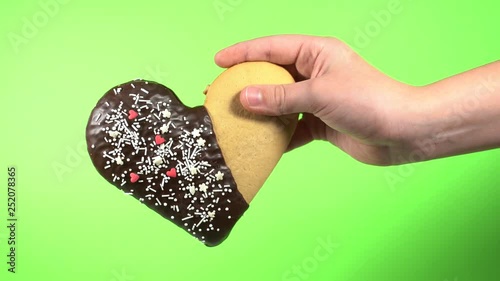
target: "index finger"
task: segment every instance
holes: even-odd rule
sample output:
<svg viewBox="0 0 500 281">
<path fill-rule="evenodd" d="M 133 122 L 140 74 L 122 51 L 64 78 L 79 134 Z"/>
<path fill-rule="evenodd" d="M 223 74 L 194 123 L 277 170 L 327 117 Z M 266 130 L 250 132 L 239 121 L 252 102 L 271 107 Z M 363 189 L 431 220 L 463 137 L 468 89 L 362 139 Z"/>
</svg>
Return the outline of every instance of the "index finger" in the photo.
<svg viewBox="0 0 500 281">
<path fill-rule="evenodd" d="M 284 65 L 289 65 L 294 64 L 300 59 L 310 55 L 310 53 L 315 51 L 311 43 L 319 37 L 300 35 L 274 35 L 241 42 L 226 48 L 218 52 L 215 57 L 216 64 L 222 67 L 229 67 L 242 62 L 251 61 L 266 61 L 277 64 Z"/>
</svg>

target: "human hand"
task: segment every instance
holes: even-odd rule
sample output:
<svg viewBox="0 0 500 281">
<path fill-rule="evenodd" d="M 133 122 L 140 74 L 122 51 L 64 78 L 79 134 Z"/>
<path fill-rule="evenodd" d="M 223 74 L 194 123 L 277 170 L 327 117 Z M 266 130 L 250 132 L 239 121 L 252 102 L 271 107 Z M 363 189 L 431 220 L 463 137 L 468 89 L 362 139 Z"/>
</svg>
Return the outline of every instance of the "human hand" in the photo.
<svg viewBox="0 0 500 281">
<path fill-rule="evenodd" d="M 260 114 L 273 115 L 283 115 L 291 113 L 305 113 L 298 125 L 288 149 L 293 149 L 314 140 L 327 140 L 360 161 L 368 164 L 383 165 L 394 164 L 394 154 L 401 153 L 410 134 L 408 124 L 412 114 L 412 104 L 409 100 L 414 98 L 415 93 L 418 89 L 393 80 L 371 66 L 342 42 L 333 38 L 292 35 L 284 35 L 261 38 L 237 44 L 221 51 L 215 56 L 215 62 L 222 67 L 228 67 L 246 61 L 266 61 L 285 66 L 296 79 L 297 83 L 285 85 L 258 85 L 248 87 L 241 92 L 240 101 L 247 110 Z"/>
<path fill-rule="evenodd" d="M 418 87 L 407 85 L 390 78 L 367 63 L 346 44 L 334 38 L 294 35 L 281 35 L 255 39 L 233 45 L 216 54 L 215 61 L 222 68 L 246 61 L 267 61 L 284 66 L 295 78 L 297 83 L 285 85 L 252 85 L 241 91 L 240 100 L 245 109 L 259 114 L 280 115 L 292 113 L 304 113 L 292 138 L 289 149 L 294 149 L 313 140 L 327 140 L 361 162 L 376 165 L 389 165 L 420 161 L 500 147 L 500 60 L 426 86 Z"/>
</svg>

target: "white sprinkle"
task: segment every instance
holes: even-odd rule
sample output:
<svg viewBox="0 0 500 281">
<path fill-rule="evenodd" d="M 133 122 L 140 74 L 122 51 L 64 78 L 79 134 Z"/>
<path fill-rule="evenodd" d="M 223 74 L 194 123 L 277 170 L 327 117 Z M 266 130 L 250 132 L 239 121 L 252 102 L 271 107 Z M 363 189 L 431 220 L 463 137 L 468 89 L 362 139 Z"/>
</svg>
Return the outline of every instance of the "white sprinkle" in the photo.
<svg viewBox="0 0 500 281">
<path fill-rule="evenodd" d="M 220 171 L 219 171 L 215 174 L 216 180 L 220 181 L 224 179 L 223 178 L 224 174 Z"/>
<path fill-rule="evenodd" d="M 195 227 L 197 227 L 202 223 L 204 222 L 205 218 L 205 217 L 201 219 Z"/>
<path fill-rule="evenodd" d="M 150 92 L 146 90 L 147 89 L 141 88 L 140 90 L 145 93 L 147 94 Z"/>
<path fill-rule="evenodd" d="M 157 200 L 158 205 L 162 205 L 158 198 L 155 198 L 156 202 Z"/>
<path fill-rule="evenodd" d="M 114 140 L 115 139 L 120 135 L 121 135 L 121 133 L 117 131 L 109 131 L 110 138 L 111 136 Z"/>
<path fill-rule="evenodd" d="M 131 84 L 132 88 L 135 88 L 135 85 L 133 84 Z"/>
<path fill-rule="evenodd" d="M 99 121 L 100 117 L 101 117 L 101 113 L 100 113 L 96 116 L 95 120 L 96 122 Z"/>
<path fill-rule="evenodd" d="M 196 127 L 192 132 L 192 136 L 195 137 L 199 137 L 200 135 L 200 129 L 199 131 Z"/>
<path fill-rule="evenodd" d="M 189 157 L 190 159 L 194 159 L 196 155 L 197 155 L 200 150 L 200 149 L 199 147 L 195 147 L 192 152 L 190 156 Z"/>
<path fill-rule="evenodd" d="M 212 220 L 215 216 L 215 211 L 209 211 L 208 214 L 208 215 Z"/>
<path fill-rule="evenodd" d="M 106 169 L 110 168 L 110 165 L 108 165 L 103 168 Z"/>
<path fill-rule="evenodd" d="M 181 219 L 182 221 L 187 220 L 193 218 L 193 216 L 188 216 L 186 217 L 185 217 Z"/>
<path fill-rule="evenodd" d="M 197 142 L 198 146 L 202 146 L 200 147 L 204 146 L 206 141 L 200 137 L 200 138 L 197 139 Z"/>
<path fill-rule="evenodd" d="M 191 195 L 194 195 L 195 191 L 195 187 L 191 185 L 192 186 L 188 186 L 188 189 Z"/>
<path fill-rule="evenodd" d="M 202 192 L 206 192 L 208 188 L 208 186 L 204 183 L 199 185 L 199 190 Z"/>
<path fill-rule="evenodd" d="M 167 124 L 163 124 L 160 128 L 160 129 L 162 133 L 162 134 L 166 134 L 168 131 L 168 126 Z"/>
<path fill-rule="evenodd" d="M 124 164 L 123 160 L 119 157 L 115 158 L 115 161 L 117 165 L 123 165 Z"/>
<path fill-rule="evenodd" d="M 114 158 L 110 156 L 105 153 L 104 152 L 103 156 L 108 158 L 114 160 Z"/>
<path fill-rule="evenodd" d="M 199 172 L 198 171 L 195 167 L 189 167 L 189 172 L 190 170 L 191 175 L 195 175 Z"/>
<path fill-rule="evenodd" d="M 165 110 L 161 112 L 162 116 L 166 118 L 170 118 L 171 116 L 171 112 L 166 109 Z"/>
<path fill-rule="evenodd" d="M 158 166 L 161 166 L 159 165 L 163 164 L 163 159 L 159 156 L 155 156 L 153 159 L 153 163 Z"/>
<path fill-rule="evenodd" d="M 134 105 L 135 105 L 139 102 L 140 96 L 139 94 L 133 95 L 134 94 L 130 94 L 130 96 L 134 96 L 133 101 L 134 99 Z"/>
</svg>

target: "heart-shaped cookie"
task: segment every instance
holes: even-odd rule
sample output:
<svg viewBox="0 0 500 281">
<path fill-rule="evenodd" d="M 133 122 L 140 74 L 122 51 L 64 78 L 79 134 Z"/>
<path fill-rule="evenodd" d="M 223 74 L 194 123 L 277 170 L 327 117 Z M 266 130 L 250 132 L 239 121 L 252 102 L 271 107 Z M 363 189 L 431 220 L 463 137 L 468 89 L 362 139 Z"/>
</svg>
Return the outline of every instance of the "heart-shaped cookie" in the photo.
<svg viewBox="0 0 500 281">
<path fill-rule="evenodd" d="M 269 63 L 256 62 L 237 65 L 226 70 L 212 83 L 207 93 L 205 105 L 192 108 L 186 107 L 169 88 L 152 81 L 136 80 L 116 86 L 107 92 L 99 101 L 90 116 L 86 132 L 88 150 L 94 165 L 101 175 L 109 182 L 185 230 L 210 247 L 218 245 L 227 237 L 232 228 L 248 207 L 248 205 L 269 175 L 286 148 L 296 124 L 297 115 L 278 118 L 253 115 L 244 110 L 239 102 L 239 92 L 246 86 L 252 84 L 281 84 L 294 82 L 287 71 L 280 67 Z"/>
</svg>

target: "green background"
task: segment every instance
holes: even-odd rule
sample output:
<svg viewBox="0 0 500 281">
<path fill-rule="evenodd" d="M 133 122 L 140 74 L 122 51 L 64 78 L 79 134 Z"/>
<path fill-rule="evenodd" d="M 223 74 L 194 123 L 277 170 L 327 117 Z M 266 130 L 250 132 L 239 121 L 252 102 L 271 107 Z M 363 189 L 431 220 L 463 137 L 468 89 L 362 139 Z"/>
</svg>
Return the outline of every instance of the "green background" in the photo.
<svg viewBox="0 0 500 281">
<path fill-rule="evenodd" d="M 104 92 L 114 85 L 139 77 L 156 80 L 173 88 L 185 103 L 192 106 L 203 103 L 202 91 L 222 70 L 213 63 L 213 55 L 220 49 L 239 41 L 266 35 L 288 33 L 336 36 L 347 42 L 371 63 L 389 75 L 410 84 L 423 85 L 498 59 L 500 55 L 500 5 L 498 1 L 462 1 L 400 0 L 401 11 L 381 21 L 380 11 L 388 11 L 389 0 L 275 1 L 262 0 L 152 1 L 24 1 L 3 1 L 0 5 L 1 117 L 0 262 L 0 280 L 86 280 L 109 281 L 182 280 L 420 280 L 434 281 L 500 280 L 500 181 L 498 174 L 500 151 L 496 150 L 398 167 L 375 167 L 358 163 L 329 144 L 318 142 L 286 154 L 227 240 L 217 248 L 208 248 L 107 183 L 95 171 L 85 150 L 84 129 L 91 109 Z M 7 273 L 6 194 L 7 168 L 10 164 L 18 168 L 18 191 L 17 274 Z M 322 245 L 330 242 L 335 245 L 325 250 Z M 362 41 L 360 31 L 368 37 Z"/>
</svg>

